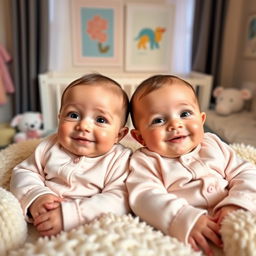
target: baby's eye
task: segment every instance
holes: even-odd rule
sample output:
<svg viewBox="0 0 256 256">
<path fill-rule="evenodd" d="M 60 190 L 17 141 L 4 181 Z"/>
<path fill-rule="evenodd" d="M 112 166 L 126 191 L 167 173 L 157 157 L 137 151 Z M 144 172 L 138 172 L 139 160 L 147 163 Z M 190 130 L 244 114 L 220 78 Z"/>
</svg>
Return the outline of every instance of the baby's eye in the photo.
<svg viewBox="0 0 256 256">
<path fill-rule="evenodd" d="M 107 119 L 103 117 L 97 117 L 96 120 L 97 123 L 102 123 L 100 124 L 108 123 Z"/>
<path fill-rule="evenodd" d="M 180 115 L 180 117 L 185 118 L 183 117 L 188 117 L 192 115 L 192 112 L 190 111 L 183 111 Z"/>
<path fill-rule="evenodd" d="M 153 119 L 153 120 L 151 124 L 164 124 L 165 123 L 165 119 L 161 118 L 157 118 Z"/>
<path fill-rule="evenodd" d="M 80 117 L 78 113 L 74 112 L 69 112 L 67 116 L 68 117 L 72 119 L 78 119 L 76 120 L 80 119 Z"/>
</svg>

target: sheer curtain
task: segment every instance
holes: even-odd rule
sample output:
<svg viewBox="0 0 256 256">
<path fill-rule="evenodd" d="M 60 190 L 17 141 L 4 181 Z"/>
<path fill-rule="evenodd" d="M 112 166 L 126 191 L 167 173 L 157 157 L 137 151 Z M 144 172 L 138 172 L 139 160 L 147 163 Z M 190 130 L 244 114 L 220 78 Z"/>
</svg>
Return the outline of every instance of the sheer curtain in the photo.
<svg viewBox="0 0 256 256">
<path fill-rule="evenodd" d="M 53 71 L 65 71 L 71 68 L 72 64 L 72 34 L 71 27 L 70 0 L 50 0 L 50 46 L 49 69 Z M 178 74 L 185 74 L 191 71 L 191 59 L 193 22 L 194 12 L 194 0 L 166 0 L 161 2 L 175 5 L 175 23 L 173 38 L 173 43 L 172 68 L 171 72 Z M 155 0 L 154 3 L 158 4 L 161 1 Z M 128 3 L 130 1 L 123 1 L 124 3 Z M 138 4 L 141 1 L 137 1 Z M 144 1 L 143 3 L 148 3 Z"/>
<path fill-rule="evenodd" d="M 167 2 L 175 5 L 175 23 L 173 45 L 173 57 L 172 61 L 173 73 L 181 74 L 185 74 L 190 72 L 192 68 L 191 69 L 192 47 L 193 30 L 194 12 L 194 0 L 168 0 Z"/>
<path fill-rule="evenodd" d="M 49 31 L 50 38 L 49 43 L 49 70 L 54 71 L 65 71 L 70 68 L 72 61 L 72 48 L 71 44 L 72 39 L 71 22 L 71 11 L 70 4 L 71 0 L 49 0 L 49 7 L 50 9 L 49 24 L 50 22 Z"/>
</svg>

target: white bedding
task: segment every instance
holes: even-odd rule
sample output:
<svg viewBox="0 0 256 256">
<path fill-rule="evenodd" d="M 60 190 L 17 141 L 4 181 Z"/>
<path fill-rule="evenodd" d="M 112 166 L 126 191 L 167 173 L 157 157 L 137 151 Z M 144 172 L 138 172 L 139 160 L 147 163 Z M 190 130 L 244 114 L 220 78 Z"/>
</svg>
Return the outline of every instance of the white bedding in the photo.
<svg viewBox="0 0 256 256">
<path fill-rule="evenodd" d="M 176 239 L 164 235 L 160 232 L 155 230 L 144 222 L 142 222 L 130 215 L 116 216 L 109 214 L 98 219 L 89 224 L 86 224 L 68 232 L 63 231 L 60 235 L 50 238 L 38 238 L 38 234 L 31 224 L 27 227 L 18 202 L 8 190 L 11 171 L 16 164 L 29 156 L 39 142 L 39 140 L 31 140 L 11 145 L 7 148 L 0 151 L 0 188 L 0 233 L 0 256 L 19 256 L 57 256 L 55 255 L 70 256 L 85 255 L 94 256 L 182 256 L 202 255 L 201 253 L 193 251 L 189 246 L 177 241 Z M 223 251 L 213 247 L 214 252 L 214 256 L 251 256 L 256 255 L 256 217 L 249 212 L 245 212 L 240 210 L 229 216 L 224 220 L 221 231 L 222 237 L 224 244 Z M 240 144 L 232 146 L 240 156 L 256 165 L 256 148 Z M 121 142 L 134 150 L 139 146 L 128 137 Z"/>
</svg>

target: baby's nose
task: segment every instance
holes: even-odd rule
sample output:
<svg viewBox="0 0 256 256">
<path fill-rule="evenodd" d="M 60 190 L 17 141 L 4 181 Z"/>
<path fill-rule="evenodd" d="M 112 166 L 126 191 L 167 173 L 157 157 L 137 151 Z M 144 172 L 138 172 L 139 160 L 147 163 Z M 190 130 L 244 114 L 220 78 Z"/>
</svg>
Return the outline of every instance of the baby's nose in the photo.
<svg viewBox="0 0 256 256">
<path fill-rule="evenodd" d="M 184 127 L 183 126 L 183 124 L 181 120 L 179 119 L 171 119 L 168 124 L 168 130 L 174 130 L 180 128 Z"/>
<path fill-rule="evenodd" d="M 81 130 L 87 131 L 91 131 L 92 129 L 92 122 L 88 121 L 90 120 L 82 119 L 79 123 L 79 125 L 78 125 Z"/>
</svg>

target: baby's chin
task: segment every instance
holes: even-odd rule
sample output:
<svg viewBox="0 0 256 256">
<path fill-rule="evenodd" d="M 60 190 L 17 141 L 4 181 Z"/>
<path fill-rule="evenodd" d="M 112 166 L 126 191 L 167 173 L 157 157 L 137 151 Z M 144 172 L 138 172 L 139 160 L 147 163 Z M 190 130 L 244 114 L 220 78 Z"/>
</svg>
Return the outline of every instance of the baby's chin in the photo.
<svg viewBox="0 0 256 256">
<path fill-rule="evenodd" d="M 188 149 L 182 148 L 178 150 L 172 151 L 174 150 L 168 150 L 162 151 L 154 150 L 150 150 L 157 153 L 163 157 L 168 158 L 175 159 L 173 158 L 178 158 L 189 153 L 195 149 L 195 147 L 191 148 L 186 148 Z"/>
<path fill-rule="evenodd" d="M 79 149 L 73 150 L 70 152 L 72 153 L 78 157 L 83 157 L 94 158 L 99 157 L 106 154 L 109 150 L 107 151 L 98 151 L 90 150 L 82 148 L 77 148 Z"/>
</svg>

